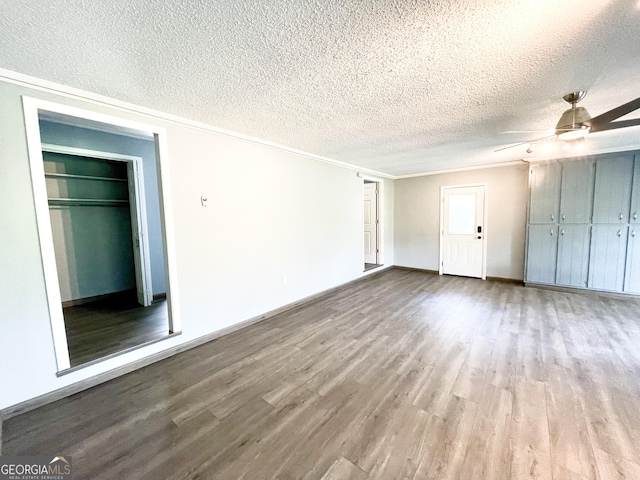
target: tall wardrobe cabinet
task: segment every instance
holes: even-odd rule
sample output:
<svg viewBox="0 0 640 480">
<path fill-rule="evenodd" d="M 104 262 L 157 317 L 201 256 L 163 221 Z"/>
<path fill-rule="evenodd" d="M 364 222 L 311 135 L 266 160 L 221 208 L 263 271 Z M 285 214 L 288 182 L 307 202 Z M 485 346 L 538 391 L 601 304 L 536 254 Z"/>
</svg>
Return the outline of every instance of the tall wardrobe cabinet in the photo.
<svg viewBox="0 0 640 480">
<path fill-rule="evenodd" d="M 640 293 L 640 155 L 627 152 L 535 164 L 530 167 L 530 197 L 528 219 L 527 254 L 525 282 L 619 292 Z"/>
</svg>

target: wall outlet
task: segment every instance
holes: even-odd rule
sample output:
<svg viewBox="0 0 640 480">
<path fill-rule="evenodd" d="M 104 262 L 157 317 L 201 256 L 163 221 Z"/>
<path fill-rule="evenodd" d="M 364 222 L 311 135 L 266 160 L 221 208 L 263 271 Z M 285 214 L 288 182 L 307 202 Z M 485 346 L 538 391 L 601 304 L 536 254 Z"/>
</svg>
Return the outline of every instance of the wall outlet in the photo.
<svg viewBox="0 0 640 480">
<path fill-rule="evenodd" d="M 287 283 L 287 278 L 286 276 L 282 276 L 282 285 L 286 285 Z"/>
</svg>

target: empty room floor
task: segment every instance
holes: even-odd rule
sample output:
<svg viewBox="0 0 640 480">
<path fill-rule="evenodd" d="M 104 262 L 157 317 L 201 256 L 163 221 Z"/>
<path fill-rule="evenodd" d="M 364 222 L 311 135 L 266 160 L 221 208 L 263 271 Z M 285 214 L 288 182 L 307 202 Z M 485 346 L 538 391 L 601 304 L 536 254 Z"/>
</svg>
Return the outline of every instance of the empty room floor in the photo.
<svg viewBox="0 0 640 480">
<path fill-rule="evenodd" d="M 116 478 L 325 479 L 558 479 L 567 480 L 640 478 L 640 301 L 632 299 L 566 293 L 493 282 L 392 269 L 295 309 L 68 398 L 4 421 L 2 455 L 55 454 L 72 456 L 75 478 L 110 479 Z"/>
<path fill-rule="evenodd" d="M 134 294 L 128 294 L 113 296 L 107 299 L 64 308 L 65 327 L 70 358 L 71 367 L 73 367 L 166 337 L 169 333 L 167 306 L 166 300 L 159 301 L 147 307 L 138 304 Z"/>
</svg>

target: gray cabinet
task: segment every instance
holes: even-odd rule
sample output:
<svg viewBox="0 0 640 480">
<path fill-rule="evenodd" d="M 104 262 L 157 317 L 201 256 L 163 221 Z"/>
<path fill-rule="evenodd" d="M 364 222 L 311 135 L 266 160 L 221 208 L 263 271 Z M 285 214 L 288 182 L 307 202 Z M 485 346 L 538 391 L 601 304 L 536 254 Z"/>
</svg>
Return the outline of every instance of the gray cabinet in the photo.
<svg viewBox="0 0 640 480">
<path fill-rule="evenodd" d="M 591 220 L 591 215 L 593 199 L 594 169 L 594 162 L 593 158 L 584 158 L 586 159 L 575 160 L 564 162 L 562 168 L 562 175 L 560 199 L 560 223 L 589 223 Z"/>
<path fill-rule="evenodd" d="M 640 155 L 635 155 L 633 178 L 633 183 L 631 200 L 630 217 L 630 223 L 635 224 L 640 223 Z"/>
<path fill-rule="evenodd" d="M 600 290 L 623 291 L 625 275 L 628 227 L 624 225 L 610 225 L 601 224 L 592 226 L 589 272 L 588 287 Z"/>
<path fill-rule="evenodd" d="M 616 292 L 624 292 L 640 295 L 640 152 L 622 152 L 564 160 L 558 160 L 532 166 L 530 170 L 530 196 L 525 273 L 525 282 Z"/>
<path fill-rule="evenodd" d="M 557 163 L 551 163 L 532 166 L 530 172 L 530 200 L 529 223 L 534 224 L 550 224 L 558 222 L 561 178 L 561 164 Z"/>
<path fill-rule="evenodd" d="M 589 243 L 590 225 L 584 224 L 576 225 L 561 225 L 559 228 L 557 261 L 556 272 L 556 284 L 560 285 L 585 288 L 587 285 L 587 276 L 589 260 Z"/>
<path fill-rule="evenodd" d="M 530 225 L 528 229 L 527 265 L 526 278 L 527 282 L 542 283 L 555 283 L 557 246 L 558 228 L 556 225 Z"/>
<path fill-rule="evenodd" d="M 624 291 L 630 293 L 640 294 L 640 226 L 632 224 L 629 229 L 627 252 Z"/>
<path fill-rule="evenodd" d="M 634 161 L 633 155 L 629 154 L 606 158 L 597 159 L 596 166 L 593 211 L 592 220 L 594 224 L 626 224 L 629 220 Z"/>
</svg>

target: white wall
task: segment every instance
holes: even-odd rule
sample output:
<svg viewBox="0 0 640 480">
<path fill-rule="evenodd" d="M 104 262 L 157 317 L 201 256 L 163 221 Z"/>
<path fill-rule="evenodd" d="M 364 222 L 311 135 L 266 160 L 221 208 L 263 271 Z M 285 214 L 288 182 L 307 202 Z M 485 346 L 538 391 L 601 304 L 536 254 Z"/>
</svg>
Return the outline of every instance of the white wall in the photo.
<svg viewBox="0 0 640 480">
<path fill-rule="evenodd" d="M 487 276 L 523 280 L 526 221 L 526 211 L 528 196 L 527 164 L 512 166 L 409 178 L 395 181 L 395 200 L 394 204 L 395 220 L 395 265 L 438 271 L 439 260 L 439 215 L 440 187 L 481 183 L 486 183 L 488 199 L 487 223 L 485 230 L 487 237 Z"/>
<path fill-rule="evenodd" d="M 210 132 L 89 103 L 80 100 L 0 81 L 0 167 L 2 172 L 0 190 L 0 320 L 2 328 L 0 338 L 0 409 L 43 394 L 236 323 L 363 275 L 363 222 L 362 181 L 353 170 L 315 160 L 282 150 Z M 167 340 L 57 378 L 30 175 L 21 94 L 162 126 L 167 129 L 170 180 L 175 233 L 178 290 L 183 334 Z M 393 182 L 384 180 L 384 212 L 385 264 L 393 265 Z M 199 204 L 203 194 L 210 199 L 206 209 Z M 288 276 L 288 285 L 282 286 L 282 276 Z"/>
</svg>

